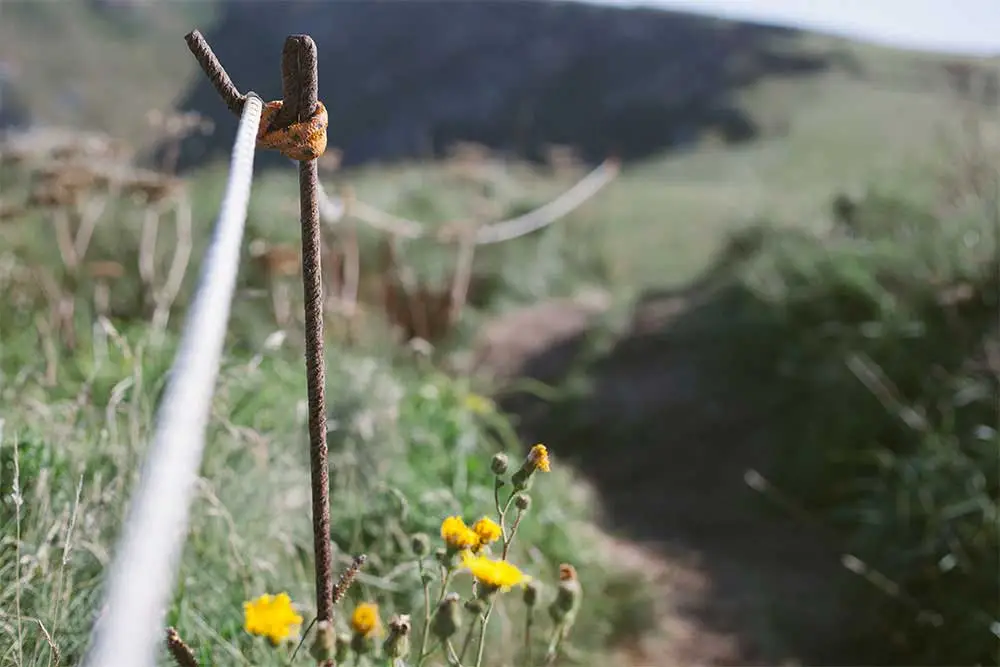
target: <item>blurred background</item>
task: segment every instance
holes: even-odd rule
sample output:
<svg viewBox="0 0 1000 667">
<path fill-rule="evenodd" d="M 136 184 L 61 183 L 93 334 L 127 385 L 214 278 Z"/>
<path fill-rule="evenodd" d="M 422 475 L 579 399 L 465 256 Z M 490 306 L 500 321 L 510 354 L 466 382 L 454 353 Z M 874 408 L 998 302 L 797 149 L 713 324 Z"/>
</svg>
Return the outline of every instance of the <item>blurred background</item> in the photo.
<svg viewBox="0 0 1000 667">
<path fill-rule="evenodd" d="M 281 99 L 280 53 L 287 35 L 309 33 L 319 53 L 319 95 L 330 115 L 328 151 L 323 157 L 326 316 L 338 548 L 377 554 L 364 593 L 403 610 L 415 600 L 395 577 L 394 530 L 435 532 L 441 509 L 473 511 L 493 491 L 474 455 L 545 441 L 562 470 L 523 557 L 538 567 L 577 561 L 589 599 L 566 661 L 590 664 L 996 664 L 1000 657 L 998 374 L 1000 370 L 997 239 L 1000 228 L 1000 7 L 994 0 L 531 2 L 0 0 L 0 553 L 0 609 L 22 611 L 0 613 L 0 633 L 16 638 L 18 653 L 0 653 L 0 665 L 51 665 L 53 640 L 66 662 L 81 654 L 108 557 L 219 206 L 238 120 L 223 105 L 183 42 L 186 32 L 201 30 L 240 90 Z M 302 495 L 289 490 L 305 472 L 297 170 L 277 153 L 258 151 L 241 271 L 196 515 L 171 620 L 191 642 L 245 661 L 238 601 L 267 583 L 310 597 L 302 555 L 311 547 Z M 89 534 L 71 549 L 63 537 L 82 524 Z"/>
</svg>

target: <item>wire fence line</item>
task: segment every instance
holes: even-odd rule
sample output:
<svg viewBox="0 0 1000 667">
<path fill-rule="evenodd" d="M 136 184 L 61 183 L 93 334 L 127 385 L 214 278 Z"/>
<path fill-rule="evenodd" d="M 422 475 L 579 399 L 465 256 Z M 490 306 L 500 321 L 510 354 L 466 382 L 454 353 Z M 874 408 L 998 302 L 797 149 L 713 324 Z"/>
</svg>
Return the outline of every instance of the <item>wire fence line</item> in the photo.
<svg viewBox="0 0 1000 667">
<path fill-rule="evenodd" d="M 251 93 L 246 98 L 231 156 L 229 175 L 211 243 L 204 259 L 197 290 L 191 306 L 156 421 L 154 434 L 110 570 L 105 599 L 83 667 L 152 667 L 163 634 L 162 622 L 172 591 L 187 530 L 189 509 L 204 448 L 205 431 L 219 368 L 236 280 L 252 182 L 257 133 L 262 111 L 262 99 Z"/>
</svg>

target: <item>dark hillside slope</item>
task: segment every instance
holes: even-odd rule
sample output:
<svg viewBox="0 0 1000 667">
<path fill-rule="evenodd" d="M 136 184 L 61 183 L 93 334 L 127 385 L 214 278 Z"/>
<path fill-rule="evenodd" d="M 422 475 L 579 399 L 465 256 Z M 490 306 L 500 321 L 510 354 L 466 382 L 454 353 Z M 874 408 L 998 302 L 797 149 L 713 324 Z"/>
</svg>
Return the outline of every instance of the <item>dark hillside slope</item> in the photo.
<svg viewBox="0 0 1000 667">
<path fill-rule="evenodd" d="M 217 23 L 206 35 L 240 89 L 253 89 L 267 99 L 280 98 L 279 56 L 286 35 L 307 32 L 317 41 L 320 60 L 320 91 L 331 117 L 330 144 L 344 149 L 346 164 L 430 156 L 457 140 L 469 140 L 535 158 L 546 143 L 574 144 L 588 158 L 602 158 L 610 151 L 632 159 L 690 142 L 709 128 L 733 142 L 754 136 L 754 122 L 732 102 L 733 92 L 766 76 L 805 74 L 828 68 L 831 58 L 796 47 L 794 31 L 647 9 L 621 9 L 557 2 L 431 2 L 287 2 L 277 3 L 223 2 Z M 236 126 L 229 120 L 211 140 L 195 139 L 184 147 L 181 163 L 186 168 L 228 150 Z M 198 77 L 180 105 L 220 119 L 227 113 L 206 80 Z"/>
</svg>

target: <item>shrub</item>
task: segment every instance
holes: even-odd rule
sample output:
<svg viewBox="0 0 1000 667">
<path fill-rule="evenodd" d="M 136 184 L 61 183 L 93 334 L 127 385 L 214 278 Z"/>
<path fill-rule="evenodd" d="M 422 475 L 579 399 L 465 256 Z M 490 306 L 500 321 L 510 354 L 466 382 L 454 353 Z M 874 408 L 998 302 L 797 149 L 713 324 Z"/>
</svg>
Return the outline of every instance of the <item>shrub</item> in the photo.
<svg viewBox="0 0 1000 667">
<path fill-rule="evenodd" d="M 876 199 L 870 209 L 861 201 L 855 237 L 822 240 L 772 233 L 765 252 L 740 279 L 748 297 L 729 323 L 740 348 L 724 356 L 726 374 L 751 384 L 758 396 L 762 386 L 775 389 L 784 408 L 776 431 L 772 481 L 833 527 L 844 540 L 848 566 L 862 575 L 853 597 L 857 636 L 869 659 L 907 664 L 995 664 L 1000 658 L 1000 585 L 996 569 L 1000 543 L 1000 483 L 997 403 L 998 278 L 990 253 L 997 244 L 988 223 L 934 219 L 925 211 L 915 214 L 917 223 L 898 218 L 913 208 Z"/>
</svg>

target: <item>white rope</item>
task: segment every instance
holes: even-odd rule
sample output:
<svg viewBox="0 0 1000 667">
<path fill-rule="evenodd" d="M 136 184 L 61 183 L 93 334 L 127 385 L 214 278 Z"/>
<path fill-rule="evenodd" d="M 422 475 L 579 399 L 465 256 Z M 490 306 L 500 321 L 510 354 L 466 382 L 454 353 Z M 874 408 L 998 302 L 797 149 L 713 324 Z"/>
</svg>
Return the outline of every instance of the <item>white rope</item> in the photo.
<svg viewBox="0 0 1000 667">
<path fill-rule="evenodd" d="M 228 181 L 211 244 L 205 258 L 196 295 L 188 315 L 180 346 L 157 417 L 155 433 L 110 572 L 106 598 L 84 665 L 88 667 L 154 667 L 157 645 L 163 640 L 163 617 L 173 591 L 177 568 L 187 531 L 189 507 L 203 452 L 206 426 L 219 367 L 237 274 L 252 180 L 256 136 L 262 109 L 261 99 L 252 94 L 247 97 L 233 149 Z"/>
<path fill-rule="evenodd" d="M 592 197 L 617 176 L 619 169 L 618 162 L 609 160 L 602 163 L 573 186 L 555 199 L 521 216 L 491 223 L 476 230 L 475 242 L 476 246 L 493 244 L 511 240 L 539 230 L 567 215 Z M 420 222 L 394 215 L 358 200 L 346 204 L 342 198 L 328 196 L 321 183 L 319 189 L 319 202 L 321 218 L 329 225 L 336 224 L 346 215 L 350 215 L 378 230 L 408 239 L 418 239 L 432 234 L 425 225 Z"/>
<path fill-rule="evenodd" d="M 605 161 L 571 188 L 550 202 L 521 216 L 492 224 L 477 230 L 476 245 L 485 245 L 503 242 L 534 232 L 569 214 L 593 196 L 616 177 L 619 170 L 617 162 Z"/>
</svg>

